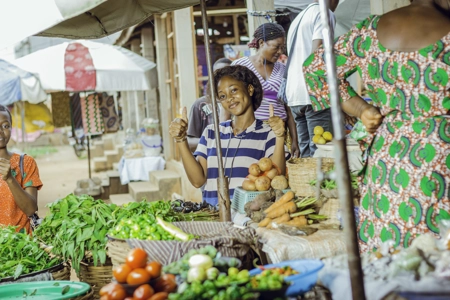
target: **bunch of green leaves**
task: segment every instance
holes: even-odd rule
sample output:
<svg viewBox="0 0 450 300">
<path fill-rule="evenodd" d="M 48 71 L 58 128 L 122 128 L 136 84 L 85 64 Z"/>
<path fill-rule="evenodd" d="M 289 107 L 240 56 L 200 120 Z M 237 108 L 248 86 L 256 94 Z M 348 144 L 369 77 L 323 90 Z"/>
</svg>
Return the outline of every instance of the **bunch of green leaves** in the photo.
<svg viewBox="0 0 450 300">
<path fill-rule="evenodd" d="M 78 196 L 71 194 L 66 197 L 59 200 L 49 205 L 50 213 L 43 221 L 34 233 L 46 244 L 52 246 L 52 253 L 65 259 L 70 259 L 73 267 L 79 273 L 80 262 L 87 257 L 86 254 L 91 254 L 94 265 L 103 264 L 106 262 L 106 254 L 107 232 L 116 222 L 115 214 L 121 209 L 113 204 L 107 204 L 101 200 L 95 200 L 91 197 L 86 195 Z"/>
<path fill-rule="evenodd" d="M 335 180 L 328 179 L 324 179 L 326 180 L 323 180 L 321 185 L 321 189 L 328 190 L 332 190 L 337 188 L 337 184 Z M 351 175 L 351 184 L 353 189 L 356 190 L 360 187 L 359 186 L 358 176 L 356 172 L 352 172 Z M 309 183 L 310 185 L 315 187 L 317 184 L 317 180 L 311 180 Z M 334 171 L 332 170 L 327 173 Z"/>
<path fill-rule="evenodd" d="M 38 240 L 25 233 L 20 233 L 16 232 L 16 228 L 11 226 L 7 227 L 0 227 L 0 278 L 10 277 L 13 276 L 15 280 L 21 275 L 39 271 L 52 267 L 62 262 L 60 258 L 55 257 L 51 258 L 48 253 L 41 249 Z"/>
</svg>

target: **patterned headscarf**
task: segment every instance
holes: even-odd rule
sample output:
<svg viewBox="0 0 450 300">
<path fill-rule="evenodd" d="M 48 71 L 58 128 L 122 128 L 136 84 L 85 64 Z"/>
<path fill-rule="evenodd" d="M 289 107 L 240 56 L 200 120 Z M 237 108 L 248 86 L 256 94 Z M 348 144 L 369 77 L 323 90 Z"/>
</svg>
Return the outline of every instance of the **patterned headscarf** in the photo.
<svg viewBox="0 0 450 300">
<path fill-rule="evenodd" d="M 249 48 L 254 48 L 259 49 L 259 40 L 267 41 L 276 39 L 281 37 L 285 37 L 285 32 L 284 28 L 280 25 L 275 23 L 264 23 L 257 28 L 254 33 L 254 38 L 248 45 Z"/>
</svg>

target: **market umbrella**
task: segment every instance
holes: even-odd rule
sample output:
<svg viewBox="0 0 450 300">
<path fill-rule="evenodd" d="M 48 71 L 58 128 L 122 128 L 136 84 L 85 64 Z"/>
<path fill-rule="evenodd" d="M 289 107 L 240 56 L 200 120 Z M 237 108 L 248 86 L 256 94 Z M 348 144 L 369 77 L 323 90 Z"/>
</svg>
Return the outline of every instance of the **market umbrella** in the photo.
<svg viewBox="0 0 450 300">
<path fill-rule="evenodd" d="M 200 0 L 137 0 L 133 1 L 115 0 L 16 0 L 1 0 L 0 5 L 0 28 L 2 28 L 2 37 L 0 41 L 0 49 L 14 44 L 32 35 L 38 35 L 54 37 L 64 37 L 72 39 L 92 39 L 106 36 L 142 22 L 153 14 L 187 7 L 198 4 Z"/>
<path fill-rule="evenodd" d="M 46 100 L 47 96 L 40 83 L 39 79 L 31 73 L 21 69 L 15 65 L 0 58 L 0 104 L 7 106 L 21 100 L 26 100 L 31 103 L 35 104 Z"/>
<path fill-rule="evenodd" d="M 71 92 L 88 91 L 142 91 L 150 89 L 149 78 L 147 72 L 157 65 L 137 54 L 122 47 L 83 40 L 79 40 L 64 43 L 43 49 L 18 59 L 14 63 L 31 73 L 38 74 L 44 89 L 50 91 L 67 91 Z"/>
</svg>

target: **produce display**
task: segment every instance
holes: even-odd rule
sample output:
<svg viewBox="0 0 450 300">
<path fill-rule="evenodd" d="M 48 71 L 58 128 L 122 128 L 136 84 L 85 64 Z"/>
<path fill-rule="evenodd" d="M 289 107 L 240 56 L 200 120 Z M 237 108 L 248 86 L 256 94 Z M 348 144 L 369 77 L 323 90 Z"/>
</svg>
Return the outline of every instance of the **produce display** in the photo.
<svg viewBox="0 0 450 300">
<path fill-rule="evenodd" d="M 192 249 L 179 261 L 173 263 L 163 268 L 164 272 L 171 272 L 179 275 L 184 282 L 179 285 L 177 292 L 169 295 L 169 299 L 174 300 L 207 299 L 227 300 L 238 299 L 258 299 L 259 293 L 269 291 L 277 291 L 281 289 L 285 286 L 284 279 L 286 275 L 282 275 L 281 272 L 264 271 L 262 274 L 251 277 L 248 270 L 240 270 L 229 265 L 239 262 L 231 262 L 223 269 L 224 265 L 220 255 L 215 248 L 210 246 L 196 250 Z M 219 268 L 226 272 L 221 273 Z"/>
<path fill-rule="evenodd" d="M 177 240 L 186 241 L 194 238 L 194 236 L 186 234 L 178 228 L 160 218 L 150 214 L 144 215 L 136 215 L 130 218 L 122 218 L 117 225 L 108 231 L 109 236 L 120 239 L 125 239 L 134 238 L 144 240 Z"/>
<path fill-rule="evenodd" d="M 186 213 L 197 212 L 202 211 L 207 212 L 212 216 L 218 216 L 218 212 L 216 207 L 206 202 L 196 202 L 186 201 L 179 199 L 171 201 L 171 207 L 174 212 L 181 213 Z"/>
<path fill-rule="evenodd" d="M 17 233 L 15 227 L 7 226 L 9 227 L 0 227 L 0 279 L 8 277 L 12 277 L 15 279 L 22 275 L 44 270 L 59 264 L 63 261 L 57 257 L 50 257 L 40 246 L 38 240 L 25 233 Z"/>
<path fill-rule="evenodd" d="M 261 158 L 258 163 L 251 164 L 249 168 L 249 174 L 242 184 L 242 188 L 247 191 L 266 191 L 270 189 L 270 188 L 283 190 L 288 188 L 288 182 L 285 176 L 281 175 L 279 168 L 272 162 L 270 158 Z"/>
<path fill-rule="evenodd" d="M 189 270 L 194 267 L 201 267 L 206 270 L 204 276 L 208 275 L 208 273 L 215 272 L 233 267 L 237 267 L 240 263 L 238 259 L 232 258 L 226 259 L 221 257 L 221 255 L 214 246 L 208 246 L 198 249 L 192 249 L 187 253 L 179 260 L 172 263 L 168 265 L 163 268 L 164 272 L 170 274 L 179 275 L 182 279 L 187 280 L 189 275 Z M 196 271 L 191 271 L 190 278 L 198 278 L 193 275 L 199 275 L 199 278 L 203 278 L 202 272 L 193 274 Z"/>
<path fill-rule="evenodd" d="M 85 259 L 92 260 L 95 266 L 106 263 L 106 252 L 107 236 L 108 230 L 114 237 L 123 238 L 167 239 L 189 240 L 193 237 L 185 234 L 168 222 L 179 221 L 202 221 L 214 219 L 213 212 L 202 211 L 187 213 L 180 213 L 174 212 L 170 201 L 156 201 L 150 202 L 144 201 L 125 204 L 120 207 L 114 204 L 107 204 L 101 200 L 95 200 L 91 197 L 86 195 L 78 196 L 72 194 L 49 205 L 50 213 L 43 221 L 34 233 L 44 244 L 51 246 L 51 254 L 70 260 L 74 269 L 78 274 L 80 267 L 80 262 Z"/>
<path fill-rule="evenodd" d="M 258 222 L 259 227 L 273 228 L 275 224 L 300 228 L 312 223 L 316 220 L 326 219 L 325 216 L 315 214 L 314 205 L 317 199 L 310 197 L 301 199 L 299 198 L 296 199 L 293 192 L 289 191 L 284 194 L 279 190 L 272 190 L 265 193 L 260 194 L 245 205 L 245 209 L 247 216 L 251 218 L 254 222 Z"/>
<path fill-rule="evenodd" d="M 113 274 L 115 281 L 103 287 L 100 291 L 100 300 L 123 300 L 130 296 L 134 300 L 163 300 L 168 298 L 169 293 L 174 292 L 177 286 L 174 275 L 166 275 L 161 273 L 162 265 L 155 261 L 148 262 L 148 255 L 143 249 L 135 248 L 128 253 L 125 264 L 124 264 L 113 270 Z"/>
<path fill-rule="evenodd" d="M 315 128 L 314 126 L 314 135 L 312 139 L 312 142 L 315 144 L 325 144 L 328 142 L 332 141 L 333 137 L 331 133 L 327 131 L 324 131 L 324 128 L 320 126 L 316 126 Z"/>
</svg>

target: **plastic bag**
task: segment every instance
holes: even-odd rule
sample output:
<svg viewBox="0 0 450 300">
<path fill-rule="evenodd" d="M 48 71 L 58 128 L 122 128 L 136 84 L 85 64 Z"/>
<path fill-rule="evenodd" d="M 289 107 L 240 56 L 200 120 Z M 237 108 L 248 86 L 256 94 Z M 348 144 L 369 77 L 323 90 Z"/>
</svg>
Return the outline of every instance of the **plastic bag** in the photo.
<svg viewBox="0 0 450 300">
<path fill-rule="evenodd" d="M 357 141 L 362 141 L 368 137 L 369 135 L 364 125 L 361 120 L 358 120 L 354 126 L 350 134 L 350 137 Z"/>
</svg>

